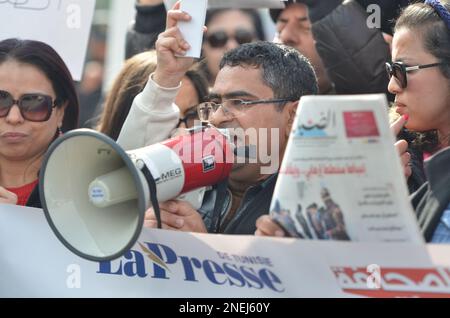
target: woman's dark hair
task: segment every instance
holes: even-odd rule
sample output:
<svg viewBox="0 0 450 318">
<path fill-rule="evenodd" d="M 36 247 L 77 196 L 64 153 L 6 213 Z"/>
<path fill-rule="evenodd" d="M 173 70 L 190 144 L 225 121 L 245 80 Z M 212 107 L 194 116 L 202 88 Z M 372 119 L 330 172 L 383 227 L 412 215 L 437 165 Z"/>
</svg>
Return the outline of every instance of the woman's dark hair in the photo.
<svg viewBox="0 0 450 318">
<path fill-rule="evenodd" d="M 30 40 L 8 39 L 0 42 L 0 65 L 9 60 L 16 61 L 34 66 L 44 73 L 51 83 L 56 95 L 57 107 L 62 107 L 67 103 L 62 127 L 61 128 L 63 132 L 78 128 L 79 103 L 72 76 L 66 65 L 58 53 L 50 46 L 42 42 Z"/>
<path fill-rule="evenodd" d="M 117 140 L 123 125 L 130 111 L 133 101 L 138 94 L 142 92 L 151 74 L 156 70 L 157 60 L 156 50 L 141 53 L 134 56 L 126 61 L 124 66 L 121 71 L 115 79 L 113 85 L 106 98 L 101 117 L 97 130 L 107 135 L 112 139 Z M 198 95 L 199 100 L 203 102 L 208 93 L 208 86 L 207 81 L 194 66 L 185 74 L 191 81 Z"/>
<path fill-rule="evenodd" d="M 445 77 L 450 79 L 450 30 L 434 8 L 430 5 L 421 3 L 416 3 L 407 7 L 406 7 L 398 19 L 395 26 L 395 32 L 402 28 L 406 28 L 416 31 L 423 39 L 425 49 L 431 54 L 435 56 L 441 63 L 446 63 L 439 67 Z M 450 12 L 450 0 L 441 0 L 440 3 Z"/>
<path fill-rule="evenodd" d="M 202 103 L 206 101 L 209 94 L 209 86 L 206 74 L 205 75 L 203 71 L 197 64 L 185 73 L 186 76 L 192 83 L 194 87 L 197 94 L 199 103 Z"/>
<path fill-rule="evenodd" d="M 450 31 L 446 24 L 436 10 L 430 5 L 422 3 L 415 3 L 405 8 L 395 24 L 395 32 L 403 28 L 412 30 L 419 35 L 422 39 L 426 50 L 444 64 L 439 67 L 443 75 L 450 81 Z M 413 146 L 422 151 L 432 153 L 439 149 L 439 139 L 437 131 L 434 130 L 425 132 L 408 132 Z M 440 0 L 440 3 L 450 12 L 450 0 Z"/>
</svg>

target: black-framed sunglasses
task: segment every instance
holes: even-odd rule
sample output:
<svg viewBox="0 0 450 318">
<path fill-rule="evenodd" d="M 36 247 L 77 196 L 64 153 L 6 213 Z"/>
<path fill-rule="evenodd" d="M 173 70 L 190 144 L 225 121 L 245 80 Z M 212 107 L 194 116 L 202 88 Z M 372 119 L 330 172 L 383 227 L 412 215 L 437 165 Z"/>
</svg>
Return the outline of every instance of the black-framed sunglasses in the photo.
<svg viewBox="0 0 450 318">
<path fill-rule="evenodd" d="M 47 95 L 37 93 L 25 94 L 21 96 L 18 100 L 15 100 L 11 94 L 6 91 L 0 90 L 0 118 L 7 117 L 11 109 L 14 105 L 18 106 L 22 117 L 26 120 L 34 122 L 44 122 L 48 120 L 51 116 L 53 108 L 57 106 L 57 100 L 53 101 L 52 97 Z"/>
<path fill-rule="evenodd" d="M 220 48 L 226 45 L 230 38 L 234 38 L 238 44 L 242 44 L 249 43 L 253 41 L 255 37 L 254 33 L 248 30 L 244 29 L 236 29 L 234 35 L 230 36 L 224 31 L 218 31 L 205 35 L 205 39 L 211 47 L 216 48 Z"/>
<path fill-rule="evenodd" d="M 183 122 L 186 128 L 190 128 L 194 127 L 196 119 L 198 122 L 199 118 L 198 113 L 196 108 L 198 107 L 196 106 L 194 106 L 189 109 L 184 116 L 180 118 L 176 128 L 179 128 Z"/>
<path fill-rule="evenodd" d="M 434 67 L 443 65 L 446 63 L 435 63 L 422 65 L 410 66 L 405 65 L 403 62 L 395 62 L 393 63 L 386 63 L 386 69 L 389 79 L 391 79 L 393 75 L 394 77 L 400 86 L 404 89 L 407 87 L 407 73 L 410 72 L 422 69 Z"/>
</svg>

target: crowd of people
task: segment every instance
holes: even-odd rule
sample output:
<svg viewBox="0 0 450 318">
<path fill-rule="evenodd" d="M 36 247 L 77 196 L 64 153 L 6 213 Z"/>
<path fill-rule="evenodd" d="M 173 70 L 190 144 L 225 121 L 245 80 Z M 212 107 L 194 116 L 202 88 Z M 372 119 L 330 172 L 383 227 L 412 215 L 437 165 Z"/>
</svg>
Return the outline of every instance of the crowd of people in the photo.
<svg viewBox="0 0 450 318">
<path fill-rule="evenodd" d="M 399 116 L 392 126 L 399 137 L 396 147 L 401 158 L 419 225 L 427 242 L 450 242 L 450 2 L 446 0 L 428 0 L 415 3 L 405 0 L 390 1 L 380 0 L 301 0 L 284 2 L 285 8 L 270 10 L 277 32 L 274 41 L 266 41 L 259 15 L 255 10 L 233 9 L 212 10 L 208 12 L 200 62 L 184 56 L 189 45 L 178 30 L 178 22 L 190 20 L 191 16 L 181 11 L 179 2 L 167 12 L 162 0 L 138 0 L 136 18 L 127 35 L 127 61 L 106 97 L 96 129 L 116 140 L 126 150 L 135 149 L 167 139 L 179 128 L 191 128 L 198 117 L 197 107 L 206 103 L 211 107 L 206 120 L 217 128 L 276 129 L 278 133 L 276 152 L 283 158 L 300 98 L 307 95 L 385 93 L 393 103 L 391 110 Z M 51 143 L 64 133 L 79 127 L 79 101 L 70 72 L 61 57 L 48 45 L 37 41 L 10 39 L 0 42 L 0 204 L 13 204 L 41 207 L 38 185 L 38 177 L 43 158 Z M 160 203 L 162 228 L 181 231 L 274 236 L 287 236 L 286 232 L 268 215 L 278 173 L 264 174 L 260 170 L 266 164 L 258 157 L 255 163 L 235 164 L 224 191 L 214 187 L 206 193 L 201 207 L 195 210 L 188 202 L 176 200 Z M 349 240 L 339 207 L 323 195 L 326 208 L 335 214 L 336 226 L 326 232 L 318 222 L 316 236 L 334 236 L 338 239 Z M 381 9 L 381 28 L 372 28 L 367 23 L 367 5 L 377 3 Z M 157 227 L 157 222 L 153 207 L 146 212 L 145 227 Z M 216 226 L 211 225 L 214 213 L 220 213 L 222 222 Z M 311 207 L 309 217 L 317 219 L 318 207 Z M 267 144 L 276 142 L 268 137 Z"/>
</svg>

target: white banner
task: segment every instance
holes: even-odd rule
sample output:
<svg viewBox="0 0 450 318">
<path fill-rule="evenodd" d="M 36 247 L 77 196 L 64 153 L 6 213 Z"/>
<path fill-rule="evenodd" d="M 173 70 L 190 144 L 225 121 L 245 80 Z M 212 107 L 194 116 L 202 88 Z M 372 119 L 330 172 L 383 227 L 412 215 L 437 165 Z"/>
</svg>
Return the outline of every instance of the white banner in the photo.
<svg viewBox="0 0 450 318">
<path fill-rule="evenodd" d="M 334 242 L 312 241 L 244 236 L 205 235 L 154 230 L 144 230 L 136 246 L 121 258 L 112 262 L 96 263 L 83 260 L 68 251 L 57 239 L 51 231 L 41 210 L 4 205 L 0 205 L 0 297 L 173 297 L 180 298 L 215 297 L 230 298 L 241 297 L 264 298 L 291 297 L 357 297 L 361 296 L 380 297 L 402 296 L 409 297 L 423 296 L 450 297 L 450 246 L 431 246 L 408 244 Z"/>
<path fill-rule="evenodd" d="M 53 47 L 61 56 L 67 65 L 75 80 L 81 80 L 88 42 L 95 6 L 95 0 L 0 0 L 0 41 L 10 38 L 17 38 L 42 41 Z"/>
</svg>

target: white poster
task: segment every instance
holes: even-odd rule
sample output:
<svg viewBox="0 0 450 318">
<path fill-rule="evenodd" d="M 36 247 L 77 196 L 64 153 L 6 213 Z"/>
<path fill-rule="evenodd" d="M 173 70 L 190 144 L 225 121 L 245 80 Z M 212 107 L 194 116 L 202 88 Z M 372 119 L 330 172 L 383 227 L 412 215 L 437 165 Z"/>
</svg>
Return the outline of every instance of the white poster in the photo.
<svg viewBox="0 0 450 318">
<path fill-rule="evenodd" d="M 74 80 L 81 80 L 88 42 L 95 6 L 95 0 L 22 0 L 18 1 L 8 0 L 0 0 L 0 40 L 11 38 L 18 38 L 42 41 L 53 47 L 61 56 L 67 65 L 72 74 Z"/>
<path fill-rule="evenodd" d="M 0 297 L 105 297 L 236 298 L 325 297 L 450 297 L 450 246 L 426 246 L 422 244 L 398 243 L 365 243 L 310 241 L 291 239 L 225 235 L 206 235 L 157 230 L 144 230 L 136 245 L 121 258 L 110 262 L 97 263 L 84 260 L 69 252 L 57 239 L 50 229 L 41 210 L 5 205 L 0 205 Z"/>
</svg>

